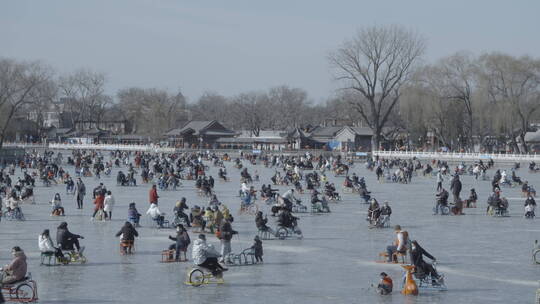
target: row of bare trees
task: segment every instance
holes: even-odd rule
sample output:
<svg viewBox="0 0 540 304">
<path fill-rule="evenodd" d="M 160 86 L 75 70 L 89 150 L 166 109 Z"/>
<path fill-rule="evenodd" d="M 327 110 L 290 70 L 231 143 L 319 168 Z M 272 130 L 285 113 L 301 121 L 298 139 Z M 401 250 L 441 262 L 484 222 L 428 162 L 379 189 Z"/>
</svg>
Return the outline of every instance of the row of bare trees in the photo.
<svg viewBox="0 0 540 304">
<path fill-rule="evenodd" d="M 378 148 L 386 130 L 401 129 L 408 135 L 407 144 L 411 142 L 423 147 L 427 138 L 435 138 L 443 145 L 453 149 L 473 150 L 476 145 L 486 149 L 495 141 L 510 145 L 515 152 L 528 152 L 525 135 L 533 122 L 540 123 L 540 60 L 528 56 L 518 57 L 497 53 L 489 53 L 476 57 L 466 52 L 462 52 L 443 58 L 432 64 L 422 65 L 421 61 L 425 48 L 424 39 L 416 33 L 398 26 L 372 27 L 362 29 L 328 57 L 335 72 L 335 78 L 341 85 L 342 95 L 374 132 L 374 148 Z"/>
<path fill-rule="evenodd" d="M 0 149 L 4 142 L 7 131 L 14 116 L 23 108 L 33 104 L 38 104 L 54 98 L 54 87 L 51 82 L 51 70 L 39 63 L 33 62 L 24 63 L 9 59 L 4 59 L 0 58 Z"/>
<path fill-rule="evenodd" d="M 314 126 L 333 120 L 341 124 L 356 124 L 370 127 L 374 131 L 373 146 L 378 149 L 383 142 L 397 136 L 407 145 L 424 146 L 428 138 L 450 148 L 471 150 L 478 146 L 485 148 L 496 142 L 508 143 L 516 152 L 528 152 L 524 143 L 525 135 L 534 123 L 540 123 L 540 60 L 528 56 L 518 57 L 497 53 L 489 53 L 477 56 L 462 51 L 429 64 L 421 62 L 426 48 L 424 38 L 416 32 L 397 26 L 375 26 L 361 29 L 327 57 L 339 88 L 326 103 L 318 104 L 311 102 L 305 90 L 284 85 L 261 91 L 244 92 L 234 96 L 225 96 L 212 92 L 205 93 L 192 103 L 187 103 L 180 90 L 172 93 L 164 89 L 134 87 L 119 90 L 115 96 L 105 94 L 106 78 L 104 74 L 82 69 L 68 75 L 57 76 L 52 69 L 39 62 L 20 62 L 9 59 L 0 59 L 0 147 L 14 116 L 30 112 L 39 130 L 43 129 L 44 113 L 60 103 L 62 108 L 56 110 L 64 112 L 74 126 L 77 122 L 99 122 L 105 118 L 128 121 L 132 124 L 131 132 L 158 140 L 167 130 L 181 126 L 189 120 L 218 120 L 228 127 L 237 130 L 249 130 L 255 135 L 259 135 L 261 130 L 289 130 L 296 127 Z M 55 104 L 61 97 L 63 102 Z"/>
<path fill-rule="evenodd" d="M 81 123 L 87 123 L 97 125 L 105 120 L 110 121 L 129 121 L 132 125 L 131 131 L 157 139 L 166 131 L 186 121 L 182 115 L 186 110 L 185 98 L 181 93 L 171 94 L 165 90 L 153 89 L 131 88 L 120 90 L 115 98 L 105 93 L 106 79 L 105 74 L 83 69 L 78 70 L 71 74 L 57 76 L 53 69 L 40 62 L 26 62 L 9 59 L 0 59 L 0 148 L 8 136 L 18 131 L 16 122 L 28 119 L 35 124 L 36 133 L 41 137 L 45 126 L 46 115 L 51 113 L 61 114 L 64 123 L 73 127 Z"/>
<path fill-rule="evenodd" d="M 249 130 L 253 135 L 258 136 L 261 130 L 289 130 L 293 128 L 305 126 L 309 124 L 317 124 L 321 122 L 323 118 L 321 114 L 320 106 L 313 105 L 308 101 L 306 92 L 302 89 L 285 86 L 278 86 L 265 91 L 260 91 L 246 92 L 231 97 L 227 97 L 214 93 L 207 92 L 200 97 L 198 101 L 190 105 L 189 107 L 194 119 L 205 120 L 219 120 L 227 126 L 237 130 Z"/>
<path fill-rule="evenodd" d="M 525 134 L 529 131 L 534 131 L 534 123 L 540 123 L 540 60 L 526 56 L 517 57 L 496 53 L 488 53 L 477 57 L 465 52 L 461 52 L 440 60 L 436 63 L 419 68 L 405 89 L 400 108 L 405 130 L 409 132 L 412 141 L 422 146 L 421 140 L 430 132 L 445 146 L 457 149 L 473 150 L 475 145 L 489 150 L 495 141 L 510 146 L 513 151 L 525 153 L 529 152 L 525 140 Z"/>
<path fill-rule="evenodd" d="M 43 130 L 45 119 L 44 115 L 53 110 L 60 112 L 68 112 L 73 124 L 80 121 L 98 121 L 112 102 L 112 98 L 104 93 L 105 79 L 104 75 L 85 70 L 81 70 L 67 76 L 57 77 L 53 69 L 40 62 L 32 62 L 18 61 L 11 59 L 0 58 L 0 147 L 2 146 L 10 130 L 15 123 L 14 118 L 31 119 L 35 124 L 37 133 Z M 62 108 L 55 108 L 59 97 L 65 97 Z"/>
<path fill-rule="evenodd" d="M 118 102 L 116 106 L 122 114 L 124 119 L 128 121 L 132 124 L 131 132 L 142 135 L 148 136 L 156 140 L 162 137 L 165 132 L 173 128 L 180 126 L 189 119 L 186 108 L 186 101 L 182 93 L 179 90 L 176 94 L 172 94 L 165 90 L 153 88 L 146 89 L 133 87 L 131 88 L 123 89 L 118 92 L 117 97 Z"/>
</svg>

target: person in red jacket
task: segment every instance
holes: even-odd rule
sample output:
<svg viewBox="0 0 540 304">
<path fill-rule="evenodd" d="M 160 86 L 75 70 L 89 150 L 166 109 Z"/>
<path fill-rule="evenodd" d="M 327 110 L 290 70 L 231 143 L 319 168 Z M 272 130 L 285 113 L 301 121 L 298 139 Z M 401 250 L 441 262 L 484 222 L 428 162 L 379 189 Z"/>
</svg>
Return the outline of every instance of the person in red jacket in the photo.
<svg viewBox="0 0 540 304">
<path fill-rule="evenodd" d="M 149 196 L 149 203 L 151 204 L 153 203 L 157 205 L 158 203 L 158 199 L 159 197 L 157 193 L 157 189 L 156 185 L 152 185 L 152 188 L 150 189 Z"/>
<path fill-rule="evenodd" d="M 105 193 L 101 192 L 96 196 L 96 198 L 94 202 L 95 206 L 93 215 L 91 219 L 93 220 L 99 210 L 103 210 L 104 206 Z M 107 216 L 105 212 L 103 212 L 103 213 L 106 219 Z"/>
</svg>

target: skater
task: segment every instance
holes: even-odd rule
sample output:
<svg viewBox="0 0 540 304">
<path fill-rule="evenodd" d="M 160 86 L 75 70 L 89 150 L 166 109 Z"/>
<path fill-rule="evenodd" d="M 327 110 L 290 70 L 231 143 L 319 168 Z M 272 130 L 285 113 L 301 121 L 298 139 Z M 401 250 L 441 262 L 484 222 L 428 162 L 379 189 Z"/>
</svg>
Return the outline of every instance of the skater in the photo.
<svg viewBox="0 0 540 304">
<path fill-rule="evenodd" d="M 107 195 L 105 196 L 104 203 L 104 207 L 103 211 L 109 216 L 105 216 L 110 220 L 112 220 L 112 213 L 115 202 L 115 200 L 113 196 L 111 191 L 107 191 Z"/>
<path fill-rule="evenodd" d="M 96 195 L 94 203 L 95 206 L 93 216 L 92 214 L 91 220 L 94 220 L 96 216 L 96 215 L 100 210 L 101 212 L 102 210 L 104 219 L 107 219 L 107 215 L 104 211 L 103 213 L 105 196 L 103 192 L 103 191 L 100 190 Z"/>
<path fill-rule="evenodd" d="M 150 190 L 149 193 L 149 203 L 152 204 L 158 204 L 158 199 L 159 197 L 157 193 L 157 188 L 155 184 L 154 184 Z"/>
<path fill-rule="evenodd" d="M 459 201 L 460 201 L 460 193 L 462 189 L 462 184 L 459 178 L 459 175 L 456 173 L 451 183 L 450 190 L 452 191 L 453 197 L 455 203 Z"/>
<path fill-rule="evenodd" d="M 443 187 L 442 184 L 444 180 L 441 170 L 439 170 L 437 174 L 437 192 L 439 192 L 442 188 Z"/>
<path fill-rule="evenodd" d="M 84 197 L 86 193 L 86 189 L 85 185 L 82 181 L 80 177 L 79 179 L 78 177 L 76 187 L 75 193 L 76 191 L 77 209 L 83 209 L 83 203 Z"/>
</svg>

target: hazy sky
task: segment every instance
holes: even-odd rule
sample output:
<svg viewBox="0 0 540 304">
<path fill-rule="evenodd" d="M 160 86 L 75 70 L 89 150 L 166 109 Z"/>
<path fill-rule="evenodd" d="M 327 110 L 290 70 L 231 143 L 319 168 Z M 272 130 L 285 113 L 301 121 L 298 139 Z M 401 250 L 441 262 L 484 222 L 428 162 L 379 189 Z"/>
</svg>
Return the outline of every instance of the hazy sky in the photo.
<svg viewBox="0 0 540 304">
<path fill-rule="evenodd" d="M 112 95 L 119 89 L 132 86 L 165 88 L 171 90 L 181 89 L 191 102 L 208 89 L 228 96 L 251 90 L 264 90 L 273 86 L 284 84 L 305 89 L 313 101 L 321 101 L 332 95 L 337 84 L 332 81 L 326 55 L 363 26 L 394 24 L 403 25 L 418 31 L 427 38 L 427 62 L 462 50 L 468 50 L 477 54 L 487 51 L 498 51 L 518 55 L 528 54 L 540 58 L 540 1 L 476 0 L 458 0 L 446 1 L 426 0 L 316 1 L 312 0 L 264 1 L 249 0 L 193 1 L 94 0 L 90 1 L 63 0 L 53 1 L 0 0 L 0 56 L 26 60 L 42 60 L 62 73 L 70 72 L 82 67 L 105 73 L 108 79 L 107 92 Z"/>
</svg>

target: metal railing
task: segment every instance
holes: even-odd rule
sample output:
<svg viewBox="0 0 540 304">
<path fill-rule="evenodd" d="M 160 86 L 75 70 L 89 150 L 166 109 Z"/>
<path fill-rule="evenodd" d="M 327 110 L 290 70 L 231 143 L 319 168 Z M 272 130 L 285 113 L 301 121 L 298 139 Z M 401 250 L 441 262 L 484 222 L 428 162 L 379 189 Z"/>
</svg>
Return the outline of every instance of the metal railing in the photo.
<svg viewBox="0 0 540 304">
<path fill-rule="evenodd" d="M 373 151 L 372 155 L 387 158 L 411 158 L 415 157 L 419 159 L 430 159 L 453 160 L 485 160 L 492 159 L 495 161 L 540 161 L 540 155 L 536 154 L 513 154 L 491 153 L 472 153 L 464 152 L 466 153 L 454 152 L 434 152 L 412 151 Z"/>
<path fill-rule="evenodd" d="M 104 150 L 113 151 L 117 150 L 126 151 L 142 151 L 146 152 L 167 153 L 174 153 L 176 149 L 169 147 L 162 147 L 150 144 L 151 145 L 140 145 L 132 144 L 134 145 L 124 144 L 67 144 L 51 143 L 48 145 L 48 149 L 56 149 L 75 150 L 79 149 L 86 150 Z"/>
<path fill-rule="evenodd" d="M 17 143 L 5 143 L 4 146 L 9 147 L 15 147 L 27 149 L 40 149 L 63 150 L 103 150 L 114 151 L 118 150 L 123 151 L 139 151 L 159 153 L 195 152 L 202 151 L 209 151 L 217 153 L 232 153 L 237 154 L 242 151 L 245 153 L 255 153 L 286 154 L 284 155 L 292 154 L 296 155 L 308 153 L 319 155 L 317 154 L 350 155 L 354 155 L 354 152 L 325 151 L 318 149 L 292 149 L 272 150 L 244 148 L 229 149 L 219 148 L 208 148 L 204 147 L 198 148 L 162 147 L 152 144 L 141 145 L 137 144 L 79 144 L 57 143 L 39 144 Z"/>
</svg>

